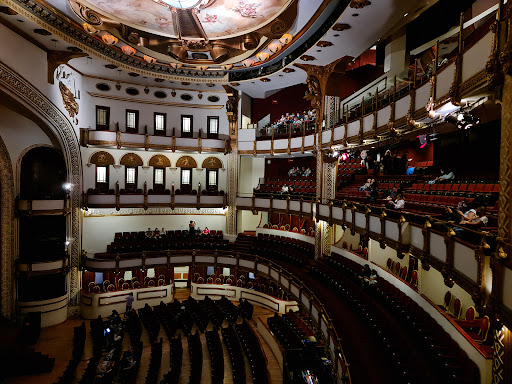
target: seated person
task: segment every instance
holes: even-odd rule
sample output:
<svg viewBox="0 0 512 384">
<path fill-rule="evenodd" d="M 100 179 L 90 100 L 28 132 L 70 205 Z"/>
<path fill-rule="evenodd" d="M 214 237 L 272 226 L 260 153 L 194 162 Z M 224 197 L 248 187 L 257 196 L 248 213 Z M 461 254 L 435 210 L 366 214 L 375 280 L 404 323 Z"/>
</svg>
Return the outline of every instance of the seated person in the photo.
<svg viewBox="0 0 512 384">
<path fill-rule="evenodd" d="M 197 236 L 198 235 L 202 235 L 202 233 L 203 231 L 198 227 L 196 231 Z"/>
<path fill-rule="evenodd" d="M 460 216 L 459 220 L 460 222 L 465 221 L 472 221 L 473 219 L 476 215 L 476 210 L 474 209 L 469 209 L 469 210 L 463 213 L 461 210 L 457 210 L 457 214 Z"/>
<path fill-rule="evenodd" d="M 309 176 L 313 173 L 312 172 L 310 168 L 309 167 L 305 170 L 304 175 L 304 176 L 308 177 Z"/>
<path fill-rule="evenodd" d="M 359 277 L 360 279 L 364 279 L 369 278 L 371 274 L 371 270 L 368 264 L 366 264 L 363 266 L 363 270 L 360 276 Z"/>
<path fill-rule="evenodd" d="M 404 208 L 405 206 L 405 200 L 404 200 L 402 195 L 400 194 L 398 194 L 396 199 L 388 201 L 388 205 L 391 209 L 400 210 Z"/>
<path fill-rule="evenodd" d="M 485 215 L 485 208 L 482 206 L 476 210 L 476 214 L 473 216 L 471 220 L 464 220 L 460 222 L 460 225 L 465 225 L 469 227 L 467 228 L 477 229 L 480 227 L 484 226 L 488 223 L 488 219 Z"/>
<path fill-rule="evenodd" d="M 166 234 L 166 232 L 164 228 L 162 228 L 160 232 L 160 236 L 164 237 Z"/>
<path fill-rule="evenodd" d="M 389 201 L 393 201 L 397 198 L 398 192 L 398 190 L 396 186 L 394 186 L 390 192 L 389 196 L 386 197 L 386 200 Z"/>
<path fill-rule="evenodd" d="M 159 239 L 160 237 L 160 232 L 158 228 L 155 228 L 154 233 L 153 231 L 153 236 L 154 238 Z"/>
<path fill-rule="evenodd" d="M 377 280 L 378 276 L 376 270 L 372 269 L 374 270 L 371 270 L 371 273 L 369 277 L 365 277 L 364 280 L 368 285 L 373 285 L 377 284 Z"/>
<path fill-rule="evenodd" d="M 454 179 L 455 177 L 453 171 L 446 173 L 441 169 L 441 171 L 440 169 L 441 175 L 435 179 L 428 182 L 430 184 L 434 184 L 437 182 L 443 182 Z"/>
<path fill-rule="evenodd" d="M 288 172 L 288 176 L 296 176 L 296 171 L 295 167 L 292 167 Z"/>
<path fill-rule="evenodd" d="M 371 179 L 367 179 L 367 181 L 364 185 L 359 188 L 359 191 L 364 191 L 369 190 L 369 189 L 371 185 Z"/>
<path fill-rule="evenodd" d="M 288 185 L 285 184 L 282 186 L 281 193 L 287 193 L 289 192 L 289 188 Z"/>
<path fill-rule="evenodd" d="M 207 226 L 206 228 L 205 226 L 205 228 L 202 233 L 204 235 L 210 235 L 210 231 Z"/>
<path fill-rule="evenodd" d="M 147 238 L 151 238 L 153 235 L 153 230 L 152 232 L 150 228 L 148 228 L 148 229 L 145 233 L 145 237 Z"/>
</svg>

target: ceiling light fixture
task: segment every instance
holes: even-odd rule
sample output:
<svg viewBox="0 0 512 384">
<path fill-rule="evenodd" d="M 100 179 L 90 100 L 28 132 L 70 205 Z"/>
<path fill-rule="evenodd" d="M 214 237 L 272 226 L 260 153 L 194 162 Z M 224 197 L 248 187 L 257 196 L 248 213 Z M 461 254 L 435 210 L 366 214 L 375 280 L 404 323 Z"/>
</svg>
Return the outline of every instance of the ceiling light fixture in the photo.
<svg viewBox="0 0 512 384">
<path fill-rule="evenodd" d="M 114 36 L 109 34 L 106 34 L 102 36 L 102 38 L 103 42 L 108 45 L 113 45 L 117 44 L 118 40 L 118 38 Z"/>
<path fill-rule="evenodd" d="M 145 61 L 149 63 L 150 64 L 156 63 L 157 59 L 147 55 L 144 55 L 143 57 Z"/>
<path fill-rule="evenodd" d="M 247 59 L 243 61 L 242 60 L 242 65 L 246 67 L 251 67 L 255 62 L 255 61 L 251 59 Z"/>
<path fill-rule="evenodd" d="M 270 57 L 269 53 L 265 52 L 259 52 L 256 56 L 260 62 L 262 62 L 266 61 Z"/>
<path fill-rule="evenodd" d="M 83 27 L 86 32 L 92 35 L 96 34 L 99 31 L 96 28 L 87 23 L 83 23 Z"/>
<path fill-rule="evenodd" d="M 132 47 L 127 45 L 125 47 L 124 45 L 121 49 L 123 53 L 130 56 L 135 54 L 137 50 Z"/>
<path fill-rule="evenodd" d="M 273 53 L 275 53 L 279 52 L 282 48 L 282 44 L 275 42 L 272 43 L 268 45 L 268 49 Z"/>
<path fill-rule="evenodd" d="M 284 45 L 286 45 L 292 41 L 293 37 L 291 34 L 283 34 L 281 38 L 278 40 Z"/>
</svg>

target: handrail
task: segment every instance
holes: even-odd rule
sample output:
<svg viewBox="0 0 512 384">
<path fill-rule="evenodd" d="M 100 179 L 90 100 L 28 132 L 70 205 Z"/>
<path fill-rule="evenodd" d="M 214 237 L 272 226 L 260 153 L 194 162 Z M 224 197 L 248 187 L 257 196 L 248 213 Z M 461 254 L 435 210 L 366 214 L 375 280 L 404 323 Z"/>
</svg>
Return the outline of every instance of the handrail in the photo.
<svg viewBox="0 0 512 384">
<path fill-rule="evenodd" d="M 209 251 L 209 253 L 205 252 L 208 256 L 214 256 L 214 266 L 224 265 L 241 269 L 250 269 L 239 264 L 240 259 L 254 262 L 254 268 L 252 271 L 256 274 L 265 274 L 257 267 L 262 264 L 268 267 L 268 278 L 276 283 L 291 296 L 296 298 L 299 306 L 304 306 L 302 299 L 303 295 L 309 297 L 310 305 L 308 312 L 312 315 L 312 308 L 313 304 L 317 309 L 318 317 L 317 321 L 311 316 L 321 330 L 321 322 L 324 321 L 326 325 L 327 333 L 324 337 L 327 345 L 330 345 L 329 340 L 331 336 L 334 347 L 333 361 L 340 363 L 340 367 L 343 371 L 344 377 L 339 378 L 341 383 L 351 384 L 350 374 L 347 361 L 340 344 L 340 339 L 334 327 L 333 322 L 329 315 L 325 312 L 324 305 L 315 294 L 290 272 L 270 259 L 242 252 L 224 251 Z M 143 252 L 141 263 L 147 267 L 167 266 L 169 269 L 172 264 L 172 258 L 180 256 L 191 256 L 191 260 L 190 264 L 194 266 L 202 263 L 195 259 L 200 256 L 196 250 L 181 250 L 173 251 L 151 252 L 151 256 L 147 256 L 150 252 Z M 120 257 L 115 260 L 105 259 L 99 259 L 84 257 L 81 264 L 83 268 L 90 270 L 100 270 L 105 271 L 112 270 L 119 272 Z M 115 268 L 92 268 L 91 263 L 111 263 L 115 261 Z M 160 254 L 165 252 L 166 258 L 166 263 L 158 263 L 156 264 L 148 263 L 152 258 L 158 259 L 162 258 Z M 218 259 L 221 257 L 229 257 L 237 260 L 236 265 L 223 263 Z M 289 287 L 285 287 L 282 283 L 281 278 L 284 274 L 289 283 Z M 292 283 L 299 292 L 298 298 L 292 291 Z M 180 266 L 189 264 L 181 258 L 177 262 Z M 278 273 L 278 279 L 272 278 L 272 269 Z M 138 266 L 129 266 L 130 269 Z M 153 252 L 158 254 L 153 257 Z M 274 268 L 278 265 L 278 269 Z"/>
</svg>

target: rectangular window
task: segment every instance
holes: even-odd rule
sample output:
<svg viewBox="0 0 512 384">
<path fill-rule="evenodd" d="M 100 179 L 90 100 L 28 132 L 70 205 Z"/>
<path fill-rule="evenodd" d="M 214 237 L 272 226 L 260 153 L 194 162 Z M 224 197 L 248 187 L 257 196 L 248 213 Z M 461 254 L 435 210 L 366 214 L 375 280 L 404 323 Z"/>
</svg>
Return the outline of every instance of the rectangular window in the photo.
<svg viewBox="0 0 512 384">
<path fill-rule="evenodd" d="M 207 137 L 210 138 L 218 138 L 219 124 L 219 117 L 215 116 L 208 116 L 207 119 Z"/>
<path fill-rule="evenodd" d="M 184 185 L 190 185 L 191 183 L 191 169 L 182 169 L 181 176 L 181 184 Z"/>
<path fill-rule="evenodd" d="M 123 277 L 125 281 L 131 281 L 132 279 L 132 271 L 130 270 L 124 272 L 124 276 Z"/>
<path fill-rule="evenodd" d="M 135 133 L 139 132 L 138 131 L 138 115 L 139 111 L 133 110 L 126 110 L 126 132 Z"/>
<path fill-rule="evenodd" d="M 99 183 L 106 183 L 107 181 L 107 167 L 103 166 L 97 166 L 96 169 L 96 182 Z"/>
<path fill-rule="evenodd" d="M 109 121 L 110 109 L 109 107 L 101 106 L 96 106 L 96 129 L 99 130 L 108 130 L 109 128 Z"/>
<path fill-rule="evenodd" d="M 207 183 L 208 181 L 208 187 L 213 187 L 211 186 L 217 187 L 217 170 L 208 170 L 208 178 Z"/>
<path fill-rule="evenodd" d="M 164 183 L 164 169 L 162 168 L 157 168 L 155 169 L 154 178 L 154 183 L 158 185 L 163 185 Z"/>
<path fill-rule="evenodd" d="M 181 129 L 182 137 L 193 137 L 193 116 L 189 115 L 182 115 L 181 118 Z"/>
<path fill-rule="evenodd" d="M 126 183 L 129 184 L 135 184 L 136 182 L 136 169 L 132 167 L 128 167 L 127 169 L 126 167 Z"/>
<path fill-rule="evenodd" d="M 155 135 L 165 135 L 166 131 L 166 114 L 164 113 L 155 113 L 154 116 L 154 131 Z"/>
</svg>

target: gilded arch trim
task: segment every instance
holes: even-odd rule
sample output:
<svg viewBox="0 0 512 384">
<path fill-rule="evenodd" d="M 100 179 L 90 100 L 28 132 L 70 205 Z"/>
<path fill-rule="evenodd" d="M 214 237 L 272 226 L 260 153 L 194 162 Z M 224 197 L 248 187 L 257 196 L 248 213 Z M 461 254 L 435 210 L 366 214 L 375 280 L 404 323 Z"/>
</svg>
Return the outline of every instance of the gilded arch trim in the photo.
<svg viewBox="0 0 512 384">
<path fill-rule="evenodd" d="M 205 159 L 202 164 L 202 168 L 213 169 L 215 169 L 224 168 L 222 162 L 219 158 L 215 157 L 212 156 Z"/>
<path fill-rule="evenodd" d="M 126 166 L 132 167 L 143 166 L 143 160 L 137 154 L 133 153 L 128 153 L 124 155 L 123 155 L 120 161 L 120 164 Z"/>
<path fill-rule="evenodd" d="M 179 168 L 197 168 L 197 163 L 195 159 L 190 156 L 182 156 L 177 160 L 176 167 Z"/>
<path fill-rule="evenodd" d="M 171 161 L 164 155 L 154 155 L 149 161 L 149 166 L 155 167 L 156 168 L 160 168 L 171 167 Z"/>
</svg>

